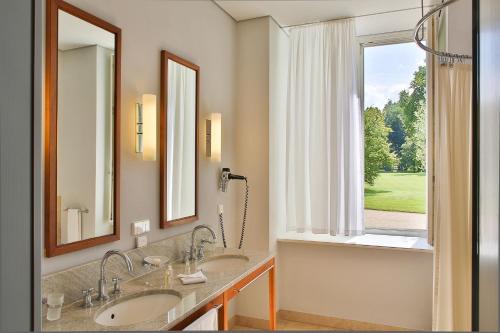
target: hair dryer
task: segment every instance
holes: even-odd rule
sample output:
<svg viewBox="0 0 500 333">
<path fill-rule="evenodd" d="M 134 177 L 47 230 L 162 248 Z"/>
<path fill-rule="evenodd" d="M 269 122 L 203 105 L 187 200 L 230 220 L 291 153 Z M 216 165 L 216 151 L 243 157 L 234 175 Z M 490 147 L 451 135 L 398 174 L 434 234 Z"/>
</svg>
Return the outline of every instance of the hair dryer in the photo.
<svg viewBox="0 0 500 333">
<path fill-rule="evenodd" d="M 247 179 L 245 176 L 237 175 L 231 173 L 229 168 L 223 168 L 221 174 L 220 178 L 219 187 L 222 191 L 222 192 L 226 192 L 229 180 L 234 179 L 242 180 L 246 180 Z"/>
<path fill-rule="evenodd" d="M 246 221 L 247 217 L 248 199 L 249 188 L 247 178 L 244 176 L 232 174 L 231 173 L 229 168 L 223 168 L 220 176 L 219 187 L 222 191 L 226 193 L 228 184 L 230 179 L 245 180 L 245 197 L 243 214 L 242 227 L 240 239 L 238 249 L 241 249 L 243 245 L 245 229 Z M 222 211 L 219 211 L 219 219 L 221 230 L 222 237 L 224 248 L 227 247 L 225 235 L 224 230 L 224 226 L 223 215 Z"/>
</svg>

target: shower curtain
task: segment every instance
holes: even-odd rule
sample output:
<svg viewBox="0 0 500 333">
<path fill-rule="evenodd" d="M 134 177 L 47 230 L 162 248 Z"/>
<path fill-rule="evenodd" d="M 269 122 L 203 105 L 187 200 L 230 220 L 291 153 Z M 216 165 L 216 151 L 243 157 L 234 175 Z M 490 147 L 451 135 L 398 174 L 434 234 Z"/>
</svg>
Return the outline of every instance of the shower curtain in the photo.
<svg viewBox="0 0 500 333">
<path fill-rule="evenodd" d="M 433 217 L 434 263 L 433 330 L 452 330 L 471 331 L 471 273 L 472 269 L 471 254 L 472 237 L 471 188 L 471 148 L 472 70 L 469 64 L 456 64 L 452 66 L 435 65 L 435 79 L 436 93 L 434 97 L 434 119 L 433 123 L 434 133 L 434 172 L 435 178 L 433 194 Z"/>
<path fill-rule="evenodd" d="M 355 36 L 354 22 L 350 19 L 293 28 L 290 35 L 290 69 L 287 114 L 287 231 L 355 235 L 363 233 L 363 174 L 362 117 L 358 95 L 357 62 L 359 51 Z"/>
</svg>

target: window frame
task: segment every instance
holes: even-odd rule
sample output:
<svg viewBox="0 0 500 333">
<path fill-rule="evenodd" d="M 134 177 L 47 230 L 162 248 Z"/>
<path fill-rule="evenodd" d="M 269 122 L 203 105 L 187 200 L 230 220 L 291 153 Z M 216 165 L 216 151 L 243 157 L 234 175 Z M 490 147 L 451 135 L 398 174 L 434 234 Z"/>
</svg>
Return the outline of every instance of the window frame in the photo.
<svg viewBox="0 0 500 333">
<path fill-rule="evenodd" d="M 365 103 L 364 99 L 365 93 L 364 88 L 365 86 L 364 53 L 365 48 L 369 47 L 408 43 L 413 41 L 413 30 L 406 30 L 401 31 L 377 34 L 361 36 L 357 37 L 359 48 L 358 66 L 359 70 L 358 77 L 360 83 L 359 86 L 360 102 L 362 115 L 363 127 L 364 129 L 364 117 Z M 409 229 L 387 229 L 367 228 L 365 227 L 365 234 L 375 234 L 399 236 L 428 238 L 428 222 L 425 230 Z M 429 140 L 429 126 L 426 124 L 426 139 L 427 143 L 426 152 L 426 164 L 429 165 L 429 159 L 431 159 L 428 142 Z M 428 200 L 429 194 L 428 181 L 426 183 L 426 203 Z M 429 70 L 429 55 L 426 53 L 426 66 Z M 428 119 L 428 114 L 429 109 L 427 104 L 426 109 L 426 119 Z M 428 218 L 428 207 L 426 207 L 426 221 Z M 429 177 L 429 171 L 426 169 L 426 177 Z M 424 32 L 424 41 L 426 41 L 426 35 Z M 363 143 L 364 141 L 364 130 L 363 132 Z M 363 203 L 364 201 L 364 194 L 363 196 Z"/>
</svg>

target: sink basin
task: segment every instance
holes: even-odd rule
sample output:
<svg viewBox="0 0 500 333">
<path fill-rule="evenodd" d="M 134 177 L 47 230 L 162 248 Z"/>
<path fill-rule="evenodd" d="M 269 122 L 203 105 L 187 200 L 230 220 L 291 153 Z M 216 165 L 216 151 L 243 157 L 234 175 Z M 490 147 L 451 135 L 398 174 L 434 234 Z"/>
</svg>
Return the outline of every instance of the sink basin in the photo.
<svg viewBox="0 0 500 333">
<path fill-rule="evenodd" d="M 160 290 L 156 291 L 150 291 L 141 293 L 137 295 L 132 295 L 111 303 L 95 316 L 96 323 L 106 326 L 119 326 L 130 325 L 154 319 L 159 316 L 166 313 L 177 305 L 181 300 L 181 295 L 173 290 Z"/>
<path fill-rule="evenodd" d="M 242 255 L 221 255 L 213 257 L 207 259 L 197 265 L 198 268 L 205 272 L 217 272 L 237 270 L 244 267 L 247 262 L 248 264 L 249 258 Z"/>
</svg>

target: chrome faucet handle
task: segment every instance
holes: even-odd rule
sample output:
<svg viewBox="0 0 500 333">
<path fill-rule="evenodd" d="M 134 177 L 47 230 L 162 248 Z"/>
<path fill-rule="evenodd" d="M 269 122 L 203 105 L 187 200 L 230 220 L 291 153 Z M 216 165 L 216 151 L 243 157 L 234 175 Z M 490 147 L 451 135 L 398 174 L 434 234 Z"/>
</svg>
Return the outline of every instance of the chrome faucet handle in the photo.
<svg viewBox="0 0 500 333">
<path fill-rule="evenodd" d="M 112 293 L 116 295 L 121 293 L 120 281 L 121 283 L 122 279 L 118 277 L 114 277 L 113 279 L 112 277 L 113 287 L 113 291 Z"/>
<path fill-rule="evenodd" d="M 199 260 L 205 259 L 204 258 L 205 254 L 204 253 L 204 247 L 203 240 L 197 248 L 196 258 Z"/>
<path fill-rule="evenodd" d="M 94 288 L 91 288 L 82 290 L 83 298 L 82 304 L 81 306 L 85 308 L 89 308 L 93 306 L 92 299 L 92 293 L 94 290 Z"/>
</svg>

